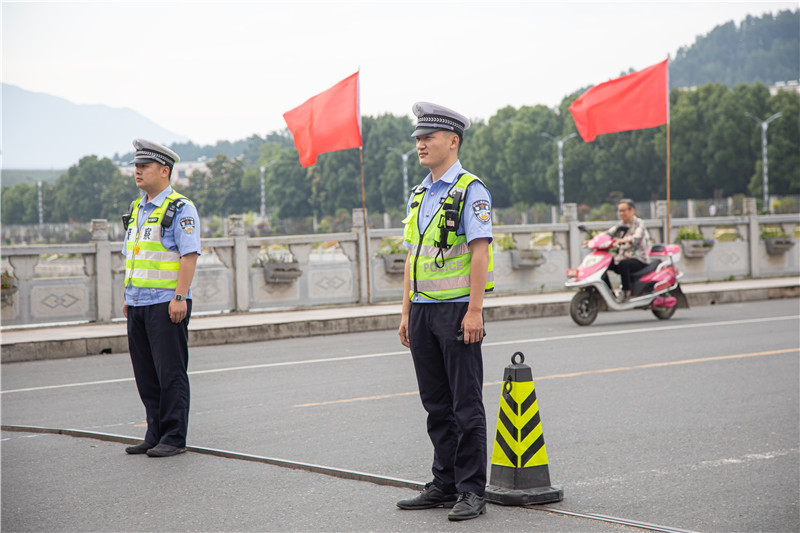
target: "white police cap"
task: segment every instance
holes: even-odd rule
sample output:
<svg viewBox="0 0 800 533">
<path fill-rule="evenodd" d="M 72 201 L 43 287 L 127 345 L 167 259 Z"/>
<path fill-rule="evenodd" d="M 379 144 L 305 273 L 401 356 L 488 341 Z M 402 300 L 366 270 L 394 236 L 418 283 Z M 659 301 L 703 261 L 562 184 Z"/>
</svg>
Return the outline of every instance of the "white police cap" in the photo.
<svg viewBox="0 0 800 533">
<path fill-rule="evenodd" d="M 470 120 L 466 117 L 455 111 L 440 105 L 427 102 L 417 102 L 412 107 L 413 113 L 418 117 L 415 131 L 410 136 L 415 137 L 420 136 L 440 130 L 451 131 L 463 137 L 464 130 L 468 129 L 470 125 Z"/>
<path fill-rule="evenodd" d="M 140 163 L 156 162 L 163 165 L 166 165 L 172 168 L 174 164 L 180 161 L 178 154 L 163 145 L 144 139 L 137 138 L 133 140 L 133 145 L 136 150 L 135 158 L 130 162 L 131 164 Z"/>
</svg>

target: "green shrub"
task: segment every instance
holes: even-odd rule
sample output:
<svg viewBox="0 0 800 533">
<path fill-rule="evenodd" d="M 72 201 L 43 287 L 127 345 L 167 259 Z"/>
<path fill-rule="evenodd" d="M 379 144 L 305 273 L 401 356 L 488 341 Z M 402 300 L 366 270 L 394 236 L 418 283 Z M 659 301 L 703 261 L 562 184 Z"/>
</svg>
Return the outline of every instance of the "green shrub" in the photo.
<svg viewBox="0 0 800 533">
<path fill-rule="evenodd" d="M 403 237 L 386 237 L 381 240 L 380 246 L 375 255 L 407 254 L 409 252 L 403 245 Z"/>
<path fill-rule="evenodd" d="M 791 236 L 783 230 L 780 226 L 762 226 L 761 239 L 772 238 L 788 238 Z"/>
</svg>

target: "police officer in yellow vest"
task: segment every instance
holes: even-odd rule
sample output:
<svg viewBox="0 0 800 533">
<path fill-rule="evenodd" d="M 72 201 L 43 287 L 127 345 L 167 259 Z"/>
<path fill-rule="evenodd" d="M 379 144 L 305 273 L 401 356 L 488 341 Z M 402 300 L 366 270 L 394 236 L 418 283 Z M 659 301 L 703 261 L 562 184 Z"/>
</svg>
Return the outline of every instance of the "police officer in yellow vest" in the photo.
<svg viewBox="0 0 800 533">
<path fill-rule="evenodd" d="M 134 139 L 136 155 L 131 163 L 135 164 L 135 180 L 137 187 L 145 193 L 143 197 L 133 202 L 126 218 L 127 231 L 124 253 L 126 261 L 123 313 L 127 320 L 128 344 L 137 388 L 146 411 L 147 429 L 143 443 L 125 448 L 128 454 L 146 454 L 151 457 L 166 457 L 185 452 L 190 396 L 188 373 L 188 326 L 192 305 L 191 285 L 201 248 L 198 212 L 192 202 L 171 188 L 170 179 L 173 167 L 180 159 L 175 152 L 157 143 L 142 139 Z"/>
<path fill-rule="evenodd" d="M 423 182 L 411 191 L 405 225 L 404 242 L 410 253 L 406 262 L 402 316 L 398 333 L 402 344 L 411 349 L 422 402 L 427 414 L 427 429 L 434 448 L 433 479 L 418 496 L 396 503 L 402 509 L 453 508 L 448 515 L 448 520 L 467 520 L 484 513 L 487 458 L 486 422 L 482 397 L 483 371 L 481 344 L 485 333 L 482 313 L 484 293 L 493 289 L 491 196 L 482 182 L 462 168 L 458 156 L 469 121 L 465 116 L 440 105 L 420 101 L 411 108 L 418 119 L 413 134 L 420 164 L 431 170 Z"/>
</svg>

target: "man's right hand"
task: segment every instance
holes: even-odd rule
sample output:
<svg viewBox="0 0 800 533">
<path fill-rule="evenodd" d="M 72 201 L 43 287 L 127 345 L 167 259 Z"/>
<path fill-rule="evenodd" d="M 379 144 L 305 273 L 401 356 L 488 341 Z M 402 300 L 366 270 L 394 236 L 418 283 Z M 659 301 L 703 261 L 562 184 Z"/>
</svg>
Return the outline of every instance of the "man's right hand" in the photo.
<svg viewBox="0 0 800 533">
<path fill-rule="evenodd" d="M 398 332 L 400 339 L 402 345 L 410 349 L 409 333 L 408 322 L 408 317 L 404 317 L 401 319 L 401 323 Z"/>
<path fill-rule="evenodd" d="M 128 306 L 125 304 L 123 304 L 122 309 L 123 315 L 127 320 L 127 314 Z"/>
</svg>

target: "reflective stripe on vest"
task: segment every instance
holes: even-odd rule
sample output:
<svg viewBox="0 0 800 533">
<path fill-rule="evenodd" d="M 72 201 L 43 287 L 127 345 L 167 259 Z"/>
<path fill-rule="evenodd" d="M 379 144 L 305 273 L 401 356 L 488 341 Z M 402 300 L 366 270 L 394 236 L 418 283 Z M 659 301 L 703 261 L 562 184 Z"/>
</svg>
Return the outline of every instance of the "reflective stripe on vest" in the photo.
<svg viewBox="0 0 800 533">
<path fill-rule="evenodd" d="M 161 221 L 169 204 L 174 200 L 187 197 L 173 191 L 147 218 L 139 230 L 137 217 L 139 213 L 138 205 L 142 202 L 141 198 L 134 207 L 126 236 L 126 263 L 125 286 L 131 285 L 136 287 L 173 289 L 177 287 L 178 272 L 180 264 L 180 252 L 170 250 L 164 247 L 161 240 Z"/>
<path fill-rule="evenodd" d="M 412 287 L 408 297 L 413 300 L 414 292 L 421 294 L 430 299 L 446 300 L 468 296 L 470 292 L 471 253 L 465 235 L 451 235 L 447 242 L 452 245 L 446 249 L 435 246 L 440 234 L 439 226 L 443 223 L 444 211 L 447 207 L 457 208 L 459 224 L 467 188 L 473 181 L 480 181 L 477 177 L 466 174 L 461 174 L 451 188 L 445 201 L 440 207 L 425 230 L 424 234 L 420 235 L 418 221 L 420 207 L 426 191 L 419 187 L 415 189 L 415 193 L 409 213 L 405 220 L 404 239 L 412 244 L 412 262 L 410 272 Z M 490 292 L 494 286 L 492 247 L 490 243 L 488 269 L 485 290 Z M 453 195 L 456 190 L 461 190 L 461 201 L 458 206 L 453 206 Z"/>
</svg>

